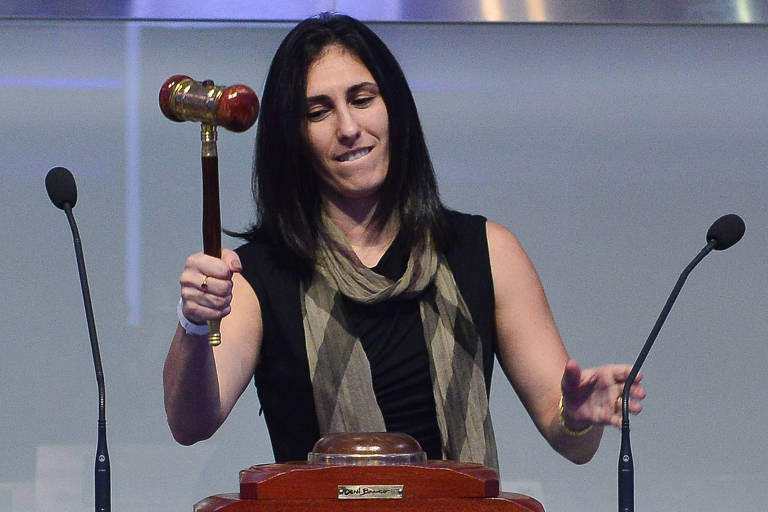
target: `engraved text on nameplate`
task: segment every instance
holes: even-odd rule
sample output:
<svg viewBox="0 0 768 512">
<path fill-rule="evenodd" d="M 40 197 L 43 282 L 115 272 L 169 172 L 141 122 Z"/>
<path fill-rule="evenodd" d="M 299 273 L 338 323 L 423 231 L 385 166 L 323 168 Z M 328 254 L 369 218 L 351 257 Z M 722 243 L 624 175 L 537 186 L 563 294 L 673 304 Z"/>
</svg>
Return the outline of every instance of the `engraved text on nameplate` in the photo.
<svg viewBox="0 0 768 512">
<path fill-rule="evenodd" d="M 398 499 L 403 497 L 403 485 L 338 485 L 338 499 Z"/>
</svg>

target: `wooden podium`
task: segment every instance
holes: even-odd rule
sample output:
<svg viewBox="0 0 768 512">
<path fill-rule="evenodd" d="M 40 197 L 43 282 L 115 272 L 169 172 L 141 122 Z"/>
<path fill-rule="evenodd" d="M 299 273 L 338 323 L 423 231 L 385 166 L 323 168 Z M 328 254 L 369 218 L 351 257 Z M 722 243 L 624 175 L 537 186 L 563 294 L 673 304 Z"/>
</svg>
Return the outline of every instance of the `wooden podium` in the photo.
<svg viewBox="0 0 768 512">
<path fill-rule="evenodd" d="M 305 462 L 279 463 L 253 466 L 240 472 L 240 493 L 209 496 L 194 506 L 194 512 L 277 512 L 412 511 L 435 512 L 441 511 L 474 512 L 544 512 L 542 505 L 534 499 L 520 494 L 499 492 L 499 480 L 495 471 L 479 464 L 444 461 L 428 461 L 417 442 L 408 435 L 395 433 L 376 433 L 350 434 L 329 434 L 319 440 Z"/>
</svg>

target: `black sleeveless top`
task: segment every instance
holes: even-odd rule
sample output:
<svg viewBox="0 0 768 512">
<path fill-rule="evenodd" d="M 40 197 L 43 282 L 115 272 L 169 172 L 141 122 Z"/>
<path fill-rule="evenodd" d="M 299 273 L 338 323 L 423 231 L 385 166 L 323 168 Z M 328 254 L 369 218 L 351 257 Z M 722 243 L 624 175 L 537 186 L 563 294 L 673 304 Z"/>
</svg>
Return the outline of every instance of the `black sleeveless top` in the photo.
<svg viewBox="0 0 768 512">
<path fill-rule="evenodd" d="M 308 366 L 300 307 L 300 276 L 291 268 L 265 233 L 257 233 L 253 240 L 237 249 L 243 265 L 242 274 L 258 296 L 262 312 L 263 336 L 259 363 L 253 376 L 267 424 L 276 462 L 305 459 L 319 435 Z M 442 459 L 426 344 L 423 333 L 418 298 L 404 300 L 392 300 L 367 306 L 346 298 L 344 307 L 349 326 L 360 339 L 371 367 L 374 391 L 388 431 L 406 432 L 418 440 L 430 459 Z M 496 344 L 493 293 L 484 217 L 449 212 L 448 218 L 452 231 L 451 243 L 445 255 L 461 293 L 467 304 L 483 344 L 485 383 L 489 393 Z M 392 279 L 397 279 L 405 269 L 410 250 L 398 236 L 373 270 Z"/>
</svg>

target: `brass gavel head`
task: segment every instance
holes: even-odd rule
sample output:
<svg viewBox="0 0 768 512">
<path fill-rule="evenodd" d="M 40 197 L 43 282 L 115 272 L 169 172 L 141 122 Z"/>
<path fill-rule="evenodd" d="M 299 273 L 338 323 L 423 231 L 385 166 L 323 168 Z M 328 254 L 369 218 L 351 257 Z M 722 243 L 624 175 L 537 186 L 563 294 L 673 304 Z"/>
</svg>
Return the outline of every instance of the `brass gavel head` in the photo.
<svg viewBox="0 0 768 512">
<path fill-rule="evenodd" d="M 242 132 L 250 128 L 258 118 L 259 106 L 258 97 L 252 89 L 244 85 L 238 84 L 230 86 L 216 86 L 211 80 L 196 81 L 185 75 L 174 75 L 163 84 L 159 92 L 159 106 L 164 115 L 169 119 L 176 122 L 193 121 L 221 126 L 231 131 Z"/>
</svg>

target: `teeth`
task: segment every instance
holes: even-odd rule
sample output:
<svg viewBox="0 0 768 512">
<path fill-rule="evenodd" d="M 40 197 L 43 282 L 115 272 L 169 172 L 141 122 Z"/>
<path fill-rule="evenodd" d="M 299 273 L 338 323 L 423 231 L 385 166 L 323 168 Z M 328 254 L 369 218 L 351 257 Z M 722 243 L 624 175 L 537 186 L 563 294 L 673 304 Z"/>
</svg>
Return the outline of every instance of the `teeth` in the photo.
<svg viewBox="0 0 768 512">
<path fill-rule="evenodd" d="M 366 148 L 351 153 L 345 154 L 338 159 L 343 162 L 347 162 L 356 160 L 366 155 L 370 152 L 370 148 Z"/>
</svg>

